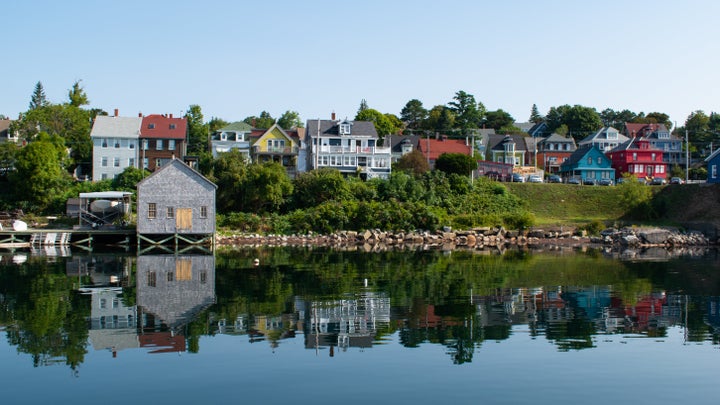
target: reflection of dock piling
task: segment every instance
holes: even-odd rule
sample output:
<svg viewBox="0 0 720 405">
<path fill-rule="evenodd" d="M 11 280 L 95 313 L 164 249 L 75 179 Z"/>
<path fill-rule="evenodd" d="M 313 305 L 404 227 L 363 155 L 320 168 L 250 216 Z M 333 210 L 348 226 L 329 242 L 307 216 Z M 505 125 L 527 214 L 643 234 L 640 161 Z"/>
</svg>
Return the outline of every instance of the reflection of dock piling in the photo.
<svg viewBox="0 0 720 405">
<path fill-rule="evenodd" d="M 118 229 L 104 230 L 82 229 L 30 229 L 23 231 L 0 231 L 0 247 L 7 248 L 33 247 L 48 246 L 73 246 L 85 249 L 91 249 L 94 243 L 98 243 L 106 245 L 116 245 L 129 247 L 131 242 L 131 237 L 135 235 L 135 230 L 131 229 Z"/>
</svg>

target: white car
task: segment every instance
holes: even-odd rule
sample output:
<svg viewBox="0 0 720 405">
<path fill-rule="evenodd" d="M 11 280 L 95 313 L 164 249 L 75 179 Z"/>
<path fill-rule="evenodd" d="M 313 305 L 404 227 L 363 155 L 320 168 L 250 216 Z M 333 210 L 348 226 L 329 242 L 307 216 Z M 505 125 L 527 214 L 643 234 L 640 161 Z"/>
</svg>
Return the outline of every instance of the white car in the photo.
<svg viewBox="0 0 720 405">
<path fill-rule="evenodd" d="M 543 183 L 543 179 L 541 176 L 535 175 L 530 175 L 528 178 L 528 182 L 533 183 Z"/>
</svg>

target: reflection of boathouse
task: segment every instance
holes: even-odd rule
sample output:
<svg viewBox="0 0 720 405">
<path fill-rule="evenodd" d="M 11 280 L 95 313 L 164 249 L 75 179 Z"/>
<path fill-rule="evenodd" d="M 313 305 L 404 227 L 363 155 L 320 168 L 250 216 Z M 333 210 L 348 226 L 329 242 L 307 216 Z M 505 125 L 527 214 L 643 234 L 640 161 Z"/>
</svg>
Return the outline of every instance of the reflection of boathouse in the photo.
<svg viewBox="0 0 720 405">
<path fill-rule="evenodd" d="M 145 242 L 155 245 L 160 245 L 171 241 L 175 243 L 204 244 L 213 242 L 215 231 L 215 207 L 216 185 L 181 161 L 174 159 L 137 184 L 137 226 L 138 244 Z"/>
<path fill-rule="evenodd" d="M 305 344 L 306 348 L 316 348 L 324 346 L 337 347 L 345 349 L 349 347 L 371 347 L 376 335 L 377 330 L 388 325 L 390 321 L 390 299 L 382 294 L 366 293 L 355 299 L 347 299 L 324 302 L 297 302 L 298 307 L 304 314 L 304 324 Z"/>
<path fill-rule="evenodd" d="M 177 331 L 189 322 L 202 311 L 215 302 L 215 269 L 214 256 L 190 255 L 142 255 L 137 258 L 137 302 L 143 327 L 150 325 L 157 320 L 156 328 L 161 324 L 173 330 Z"/>
</svg>

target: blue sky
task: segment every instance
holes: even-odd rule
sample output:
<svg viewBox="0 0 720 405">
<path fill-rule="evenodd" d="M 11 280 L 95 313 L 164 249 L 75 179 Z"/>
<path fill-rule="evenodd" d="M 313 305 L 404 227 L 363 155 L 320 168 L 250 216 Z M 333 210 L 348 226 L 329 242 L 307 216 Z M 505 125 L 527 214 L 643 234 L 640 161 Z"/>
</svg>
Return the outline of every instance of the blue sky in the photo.
<svg viewBox="0 0 720 405">
<path fill-rule="evenodd" d="M 231 122 L 266 111 L 277 118 L 286 110 L 298 111 L 302 119 L 354 116 L 362 99 L 379 112 L 398 114 L 409 99 L 419 99 L 426 108 L 450 102 L 457 90 L 467 91 L 490 110 L 504 109 L 518 121 L 527 121 L 534 103 L 544 115 L 551 106 L 580 104 L 602 110 L 607 108 L 666 113 L 681 126 L 692 111 L 720 112 L 717 78 L 720 1 L 709 0 L 504 1 L 391 1 L 210 1 L 42 1 L 24 0 L 2 5 L 4 72 L 5 83 L 0 100 L 0 113 L 13 118 L 26 109 L 36 82 L 41 81 L 51 102 L 64 102 L 71 84 L 80 79 L 93 106 L 111 112 L 117 107 L 123 116 L 157 113 L 183 114 L 190 104 L 200 104 L 206 120 L 215 116 Z"/>
</svg>

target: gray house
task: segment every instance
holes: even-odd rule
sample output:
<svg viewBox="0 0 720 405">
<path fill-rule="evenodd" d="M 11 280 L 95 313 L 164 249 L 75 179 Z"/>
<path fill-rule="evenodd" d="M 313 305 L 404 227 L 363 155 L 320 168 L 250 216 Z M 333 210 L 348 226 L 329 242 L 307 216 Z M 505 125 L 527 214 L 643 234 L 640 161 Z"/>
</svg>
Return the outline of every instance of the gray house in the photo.
<svg viewBox="0 0 720 405">
<path fill-rule="evenodd" d="M 174 159 L 137 184 L 137 223 L 138 245 L 142 240 L 156 245 L 163 244 L 174 237 L 176 246 L 179 240 L 191 244 L 203 244 L 209 241 L 214 241 L 216 205 L 216 185 L 178 159 Z"/>
</svg>

